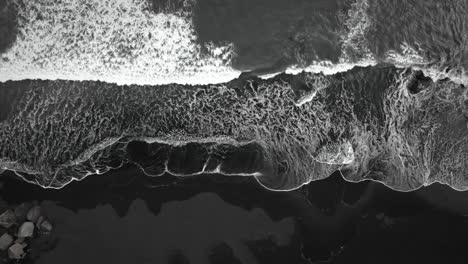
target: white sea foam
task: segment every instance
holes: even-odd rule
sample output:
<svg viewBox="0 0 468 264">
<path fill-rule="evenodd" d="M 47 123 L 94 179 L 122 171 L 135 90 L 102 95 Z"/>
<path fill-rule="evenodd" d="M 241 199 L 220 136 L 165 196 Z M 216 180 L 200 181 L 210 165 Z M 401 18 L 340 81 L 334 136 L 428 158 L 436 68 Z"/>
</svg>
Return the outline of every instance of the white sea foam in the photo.
<svg viewBox="0 0 468 264">
<path fill-rule="evenodd" d="M 332 75 L 341 72 L 345 72 L 357 66 L 363 67 L 376 65 L 378 62 L 371 60 L 364 60 L 356 62 L 347 62 L 333 63 L 329 61 L 323 61 L 314 63 L 306 67 L 300 68 L 302 67 L 293 66 L 289 67 L 286 71 L 286 73 L 291 74 L 297 74 L 303 71 L 307 72 L 316 73 L 322 73 L 325 75 Z"/>
<path fill-rule="evenodd" d="M 12 48 L 2 55 L 0 61 L 0 81 L 27 79 L 44 79 L 97 80 L 122 84 L 149 84 L 182 83 L 197 84 L 229 81 L 238 76 L 239 72 L 232 69 L 229 64 L 233 53 L 233 45 L 216 46 L 212 44 L 202 46 L 196 42 L 196 38 L 190 14 L 178 13 L 156 13 L 149 8 L 148 0 L 86 0 L 78 1 L 70 0 L 42 1 L 11 0 L 18 8 L 18 37 Z"/>
<path fill-rule="evenodd" d="M 200 45 L 197 40 L 190 12 L 156 13 L 151 10 L 147 0 L 90 0 L 76 1 L 72 0 L 42 1 L 8 0 L 14 4 L 18 11 L 18 37 L 12 48 L 0 56 L 0 81 L 30 79 L 96 80 L 120 84 L 145 84 L 154 85 L 171 83 L 194 84 L 220 83 L 230 81 L 241 73 L 230 66 L 235 47 L 227 42 L 223 47 L 212 44 Z M 330 75 L 349 70 L 357 66 L 371 66 L 377 64 L 365 36 L 371 24 L 367 14 L 368 0 L 356 0 L 349 11 L 345 22 L 346 32 L 342 37 L 342 55 L 337 64 L 327 61 L 317 61 L 306 67 L 290 66 L 285 73 L 296 74 L 303 71 Z M 403 42 L 401 52 L 389 51 L 384 61 L 400 67 L 415 66 L 425 70 L 433 79 L 450 77 L 436 69 L 428 70 L 424 69 L 427 63 L 421 55 L 422 51 L 413 49 L 407 44 Z M 269 74 L 260 77 L 267 79 L 277 74 Z M 194 5 L 193 1 L 188 0 L 186 5 Z"/>
<path fill-rule="evenodd" d="M 344 25 L 346 28 L 345 32 L 341 37 L 341 55 L 337 64 L 330 61 L 315 61 L 310 65 L 306 67 L 302 67 L 292 66 L 287 69 L 285 73 L 296 74 L 302 72 L 302 71 L 314 73 L 322 73 L 326 75 L 332 75 L 341 72 L 347 71 L 357 66 L 361 67 L 372 66 L 378 64 L 374 57 L 368 46 L 369 46 L 365 36 L 366 33 L 371 24 L 367 14 L 368 4 L 368 0 L 356 0 L 351 6 L 350 10 L 348 11 L 346 21 L 344 21 Z"/>
<path fill-rule="evenodd" d="M 437 81 L 441 79 L 448 78 L 456 83 L 463 84 L 468 84 L 468 74 L 465 69 L 455 68 L 447 70 L 434 61 L 429 61 L 424 55 L 426 52 L 420 47 L 419 43 L 410 44 L 405 42 L 402 42 L 398 50 L 390 50 L 386 52 L 382 58 L 377 59 L 370 49 L 370 45 L 366 37 L 368 31 L 372 24 L 369 18 L 368 11 L 369 5 L 367 0 L 356 0 L 351 6 L 344 24 L 346 28 L 346 33 L 341 36 L 341 55 L 337 63 L 329 61 L 316 61 L 306 67 L 290 66 L 285 73 L 293 74 L 297 74 L 303 71 L 314 73 L 322 73 L 325 75 L 331 75 L 350 70 L 355 67 L 364 67 L 377 65 L 379 63 L 386 63 L 391 64 L 399 68 L 410 68 L 423 71 L 426 76 L 430 77 L 433 81 Z M 265 79 L 274 75 L 262 76 Z"/>
</svg>

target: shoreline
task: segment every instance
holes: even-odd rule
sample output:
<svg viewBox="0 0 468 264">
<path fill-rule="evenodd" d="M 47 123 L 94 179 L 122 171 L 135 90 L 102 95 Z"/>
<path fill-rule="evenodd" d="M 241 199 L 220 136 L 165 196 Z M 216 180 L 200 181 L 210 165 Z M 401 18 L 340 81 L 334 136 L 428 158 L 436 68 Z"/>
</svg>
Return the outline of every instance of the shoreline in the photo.
<svg viewBox="0 0 468 264">
<path fill-rule="evenodd" d="M 165 204 L 178 203 L 182 204 L 207 194 L 212 194 L 228 204 L 250 212 L 264 211 L 271 221 L 276 222 L 293 217 L 298 229 L 287 248 L 279 250 L 290 257 L 299 254 L 310 260 L 330 260 L 334 263 L 344 255 L 349 254 L 348 245 L 354 247 L 356 238 L 368 233 L 356 233 L 355 228 L 367 230 L 377 223 L 398 225 L 404 218 L 413 215 L 434 215 L 435 219 L 450 217 L 454 219 L 464 219 L 456 213 L 442 208 L 436 210 L 416 192 L 408 193 L 395 192 L 380 184 L 371 182 L 353 183 L 345 181 L 336 173 L 330 177 L 310 184 L 292 192 L 271 192 L 260 187 L 252 178 L 212 176 L 207 175 L 187 178 L 179 178 L 167 175 L 156 178 L 147 178 L 133 165 L 80 182 L 75 182 L 64 189 L 57 190 L 45 189 L 11 178 L 5 182 L 2 194 L 8 204 L 20 204 L 34 199 L 47 208 L 64 208 L 73 212 L 73 219 L 86 212 L 98 212 L 108 208 L 115 212 L 117 219 L 127 219 L 129 213 L 135 214 L 135 200 L 144 201 L 150 213 L 156 216 L 165 212 Z M 63 220 L 51 211 L 48 214 L 55 227 L 62 231 Z M 358 205 L 364 196 L 369 185 L 374 185 L 374 189 L 362 205 Z M 251 247 L 254 253 L 260 245 L 253 243 Z M 52 237 L 56 239 L 65 234 L 55 233 Z M 324 232 L 325 237 L 317 236 L 317 232 Z M 207 204 L 201 203 L 199 207 L 207 209 Z M 431 192 L 430 187 L 427 192 L 433 195 L 438 195 Z M 85 190 L 88 195 L 81 195 Z M 272 243 L 269 247 L 277 248 Z M 345 247 L 340 250 L 340 244 Z M 77 195 L 82 198 L 76 200 Z M 382 211 L 385 217 L 381 216 Z"/>
</svg>

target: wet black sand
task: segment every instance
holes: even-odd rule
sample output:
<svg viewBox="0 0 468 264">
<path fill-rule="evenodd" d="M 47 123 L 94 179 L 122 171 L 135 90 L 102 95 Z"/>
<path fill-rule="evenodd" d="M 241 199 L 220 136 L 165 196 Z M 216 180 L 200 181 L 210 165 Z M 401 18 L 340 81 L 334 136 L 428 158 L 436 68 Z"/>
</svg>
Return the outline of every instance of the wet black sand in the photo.
<svg viewBox="0 0 468 264">
<path fill-rule="evenodd" d="M 56 226 L 55 231 L 50 238 L 37 242 L 34 252 L 26 263 L 62 263 L 67 260 L 71 263 L 100 263 L 109 259 L 114 263 L 151 263 L 158 261 L 177 263 L 303 263 L 328 260 L 332 263 L 440 263 L 445 260 L 454 263 L 462 263 L 468 256 L 463 247 L 468 241 L 468 219 L 460 214 L 466 209 L 466 193 L 453 193 L 441 186 L 431 187 L 411 193 L 395 192 L 379 184 L 365 182 L 356 184 L 345 182 L 337 173 L 325 180 L 314 182 L 296 191 L 290 192 L 271 192 L 261 188 L 252 178 L 243 177 L 204 176 L 181 178 L 167 176 L 152 178 L 142 175 L 132 166 L 103 175 L 98 175 L 71 184 L 62 190 L 47 190 L 12 179 L 7 175 L 1 179 L 7 179 L 0 195 L 10 204 L 39 199 Z M 453 197 L 448 207 L 441 201 L 428 203 L 427 194 L 434 197 Z"/>
</svg>

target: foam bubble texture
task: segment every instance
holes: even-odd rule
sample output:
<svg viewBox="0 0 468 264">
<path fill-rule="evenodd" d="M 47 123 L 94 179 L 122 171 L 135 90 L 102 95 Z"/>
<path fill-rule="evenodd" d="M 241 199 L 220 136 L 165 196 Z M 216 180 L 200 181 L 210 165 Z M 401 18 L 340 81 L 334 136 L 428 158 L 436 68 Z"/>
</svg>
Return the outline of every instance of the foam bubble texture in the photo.
<svg viewBox="0 0 468 264">
<path fill-rule="evenodd" d="M 231 45 L 217 46 L 209 44 L 202 46 L 197 43 L 189 11 L 156 13 L 150 9 L 148 2 L 144 0 L 90 0 L 76 1 L 72 0 L 40 1 L 10 0 L 16 6 L 17 12 L 18 33 L 17 40 L 9 50 L 0 56 L 0 81 L 28 79 L 98 80 L 121 84 L 207 83 L 228 81 L 236 77 L 239 73 L 229 67 L 233 50 Z"/>
<path fill-rule="evenodd" d="M 60 188 L 75 179 L 79 180 L 91 174 L 100 174 L 129 162 L 136 163 L 149 175 L 156 176 L 166 172 L 179 176 L 196 175 L 202 173 L 253 176 L 266 188 L 277 190 L 291 190 L 311 181 L 327 177 L 336 170 L 341 170 L 346 179 L 354 181 L 369 179 L 380 181 L 395 189 L 410 190 L 438 181 L 459 189 L 467 189 L 468 147 L 467 124 L 468 102 L 467 87 L 447 81 L 434 82 L 419 72 L 379 66 L 364 68 L 356 68 L 348 72 L 328 76 L 303 73 L 297 76 L 282 74 L 267 80 L 256 78 L 237 79 L 228 83 L 202 86 L 169 85 L 159 86 L 119 86 L 97 82 L 49 81 L 27 81 L 0 83 L 1 97 L 8 97 L 6 110 L 2 110 L 0 126 L 0 168 L 16 171 L 27 179 L 46 187 Z M 315 94 L 310 100 L 297 104 L 309 91 Z M 130 147 L 131 142 L 144 142 L 140 147 Z"/>
</svg>

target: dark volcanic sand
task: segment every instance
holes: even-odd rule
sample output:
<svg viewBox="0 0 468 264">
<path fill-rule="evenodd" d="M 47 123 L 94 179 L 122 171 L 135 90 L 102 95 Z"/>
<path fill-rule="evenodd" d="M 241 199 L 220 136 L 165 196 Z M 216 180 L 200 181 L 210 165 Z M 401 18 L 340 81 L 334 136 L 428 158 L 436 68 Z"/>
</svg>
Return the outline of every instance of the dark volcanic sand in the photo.
<svg viewBox="0 0 468 264">
<path fill-rule="evenodd" d="M 426 199 L 428 193 L 437 196 L 444 187 L 436 186 L 412 193 L 403 193 L 392 191 L 378 184 L 361 183 L 357 184 L 347 183 L 337 174 L 325 180 L 314 182 L 298 191 L 290 192 L 272 192 L 262 189 L 252 178 L 205 176 L 178 179 L 171 177 L 147 178 L 131 167 L 73 183 L 62 190 L 46 190 L 14 180 L 7 180 L 1 195 L 10 203 L 39 199 L 55 225 L 55 232 L 43 246 L 44 252 L 37 252 L 37 245 L 34 256 L 28 263 L 101 263 L 105 261 L 118 263 L 309 263 L 304 258 L 311 260 L 329 260 L 333 263 L 441 263 L 442 259 L 451 263 L 459 263 L 468 256 L 463 247 L 468 241 L 468 219 L 456 214 L 464 211 L 466 193 L 455 193 L 445 190 L 445 197 L 453 197 L 450 206 L 442 207 L 443 201 L 438 201 L 438 209 Z M 365 204 L 358 204 L 358 199 L 365 197 Z M 344 204 L 356 204 L 352 208 Z M 450 212 L 441 210 L 449 208 Z"/>
</svg>

